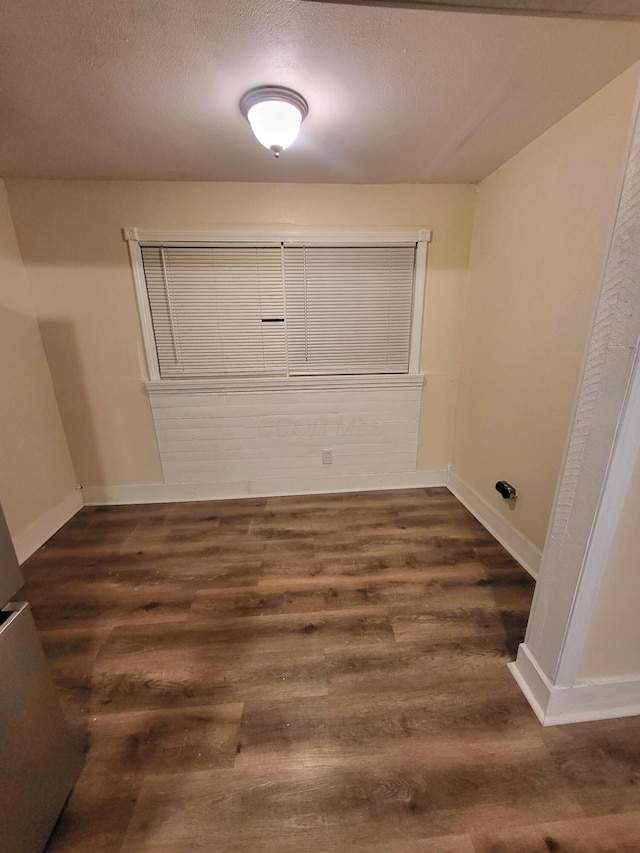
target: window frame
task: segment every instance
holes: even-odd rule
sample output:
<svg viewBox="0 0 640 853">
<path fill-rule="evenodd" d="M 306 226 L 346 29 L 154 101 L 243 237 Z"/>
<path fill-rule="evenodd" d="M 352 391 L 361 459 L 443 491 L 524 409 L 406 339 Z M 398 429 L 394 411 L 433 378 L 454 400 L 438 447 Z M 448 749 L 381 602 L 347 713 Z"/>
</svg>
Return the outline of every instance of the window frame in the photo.
<svg viewBox="0 0 640 853">
<path fill-rule="evenodd" d="M 268 390 L 274 385 L 294 388 L 361 385 L 369 387 L 388 386 L 390 381 L 407 381 L 407 377 L 418 377 L 421 342 L 428 244 L 431 239 L 431 230 L 426 228 L 413 229 L 375 230 L 346 229 L 337 231 L 305 229 L 290 231 L 263 228 L 255 229 L 200 231 L 179 231 L 145 230 L 134 227 L 124 227 L 123 233 L 129 252 L 146 360 L 147 374 L 146 383 L 149 390 L 188 390 L 197 386 L 200 390 L 220 390 L 239 386 L 247 390 Z M 317 246 L 367 246 L 416 244 L 408 372 L 404 374 L 359 374 L 336 376 L 286 376 L 275 379 L 266 377 L 245 378 L 217 377 L 194 379 L 171 379 L 161 378 L 152 319 L 142 258 L 141 246 L 192 247 L 249 246 L 301 246 L 312 243 Z"/>
</svg>

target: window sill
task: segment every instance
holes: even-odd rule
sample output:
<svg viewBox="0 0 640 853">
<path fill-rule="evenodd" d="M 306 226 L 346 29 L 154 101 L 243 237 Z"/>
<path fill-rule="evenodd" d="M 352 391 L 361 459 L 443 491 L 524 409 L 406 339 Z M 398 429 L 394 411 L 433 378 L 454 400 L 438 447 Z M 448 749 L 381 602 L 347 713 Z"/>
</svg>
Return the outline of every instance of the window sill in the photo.
<svg viewBox="0 0 640 853">
<path fill-rule="evenodd" d="M 382 375 L 361 375 L 274 377 L 193 380 L 175 380 L 149 381 L 144 384 L 150 396 L 219 393 L 248 393 L 282 391 L 344 391 L 399 389 L 421 389 L 424 379 L 424 374 L 386 374 Z"/>
</svg>

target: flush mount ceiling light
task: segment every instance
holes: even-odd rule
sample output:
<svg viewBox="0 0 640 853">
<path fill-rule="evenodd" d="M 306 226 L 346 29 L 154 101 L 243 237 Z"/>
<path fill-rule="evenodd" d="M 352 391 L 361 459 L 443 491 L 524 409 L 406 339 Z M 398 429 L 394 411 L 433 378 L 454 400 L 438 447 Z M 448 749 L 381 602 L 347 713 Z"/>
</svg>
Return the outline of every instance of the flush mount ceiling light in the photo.
<svg viewBox="0 0 640 853">
<path fill-rule="evenodd" d="M 276 158 L 295 141 L 302 122 L 308 113 L 308 105 L 304 97 L 295 91 L 284 87 L 268 85 L 254 88 L 245 93 L 240 102 L 240 110 L 248 120 L 255 135 L 259 142 L 274 153 Z"/>
</svg>

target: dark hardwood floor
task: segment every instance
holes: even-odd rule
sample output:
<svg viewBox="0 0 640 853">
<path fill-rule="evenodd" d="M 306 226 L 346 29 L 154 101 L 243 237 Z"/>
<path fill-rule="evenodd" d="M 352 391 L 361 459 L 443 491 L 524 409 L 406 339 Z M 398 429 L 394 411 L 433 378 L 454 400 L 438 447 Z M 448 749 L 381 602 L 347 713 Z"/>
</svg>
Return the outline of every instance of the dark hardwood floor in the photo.
<svg viewBox="0 0 640 853">
<path fill-rule="evenodd" d="M 516 853 L 640 851 L 640 718 L 542 729 L 506 668 L 524 634 L 533 581 L 444 488 L 404 491 L 83 509 L 28 561 L 24 598 L 30 602 L 70 724 L 86 742 L 86 766 L 47 847 L 47 853 L 227 853 L 341 853 Z"/>
</svg>

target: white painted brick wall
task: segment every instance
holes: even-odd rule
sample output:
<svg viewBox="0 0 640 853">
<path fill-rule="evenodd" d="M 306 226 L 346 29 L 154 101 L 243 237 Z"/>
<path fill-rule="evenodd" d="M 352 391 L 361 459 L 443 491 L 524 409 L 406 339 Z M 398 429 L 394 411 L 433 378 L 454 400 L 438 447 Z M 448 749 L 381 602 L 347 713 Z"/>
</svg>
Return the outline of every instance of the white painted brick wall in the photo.
<svg viewBox="0 0 640 853">
<path fill-rule="evenodd" d="M 375 389 L 246 391 L 173 394 L 149 389 L 164 475 L 166 484 L 242 484 L 241 492 L 260 493 L 262 483 L 287 482 L 287 489 L 305 491 L 313 485 L 326 491 L 335 479 L 337 489 L 347 478 L 415 472 L 421 389 L 415 386 Z M 332 448 L 333 465 L 322 465 L 322 448 Z"/>
</svg>

